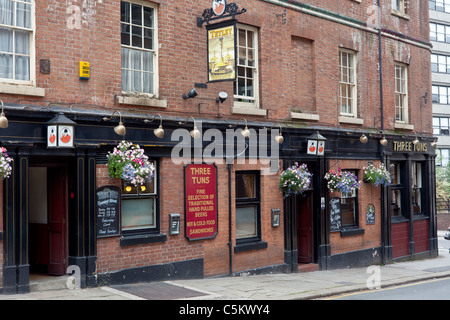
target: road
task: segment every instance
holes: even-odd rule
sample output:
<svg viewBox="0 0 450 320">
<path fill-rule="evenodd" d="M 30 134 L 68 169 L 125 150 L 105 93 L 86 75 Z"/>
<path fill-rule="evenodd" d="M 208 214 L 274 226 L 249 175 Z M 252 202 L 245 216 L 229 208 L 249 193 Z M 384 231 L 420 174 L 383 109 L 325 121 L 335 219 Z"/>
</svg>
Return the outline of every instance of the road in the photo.
<svg viewBox="0 0 450 320">
<path fill-rule="evenodd" d="M 440 279 L 435 279 L 427 281 L 412 283 L 400 286 L 358 292 L 337 296 L 327 298 L 326 300 L 450 300 L 450 278 L 442 278 Z M 438 239 L 438 245 L 440 254 L 450 254 L 448 251 L 450 247 L 450 241 L 440 237 Z"/>
</svg>

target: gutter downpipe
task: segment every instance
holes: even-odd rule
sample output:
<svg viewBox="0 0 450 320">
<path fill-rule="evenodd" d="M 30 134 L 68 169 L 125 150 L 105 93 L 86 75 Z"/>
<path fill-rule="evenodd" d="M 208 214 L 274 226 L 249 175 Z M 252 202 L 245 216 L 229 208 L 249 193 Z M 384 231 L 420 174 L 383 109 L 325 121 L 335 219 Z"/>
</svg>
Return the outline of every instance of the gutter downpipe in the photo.
<svg viewBox="0 0 450 320">
<path fill-rule="evenodd" d="M 384 133 L 384 117 L 383 94 L 383 86 L 382 63 L 382 42 L 381 19 L 381 9 L 380 0 L 377 0 L 378 12 L 378 31 L 379 53 L 379 68 L 380 90 L 380 110 L 381 114 L 380 119 L 380 128 Z M 387 230 L 387 220 L 385 200 L 385 188 L 384 185 L 381 189 L 381 214 L 382 220 L 386 223 L 382 223 L 381 236 L 381 246 L 382 244 L 381 257 L 382 263 L 385 263 L 386 258 L 385 249 Z M 380 144 L 380 159 L 381 163 L 384 163 L 384 146 Z"/>
<path fill-rule="evenodd" d="M 231 170 L 232 164 L 227 164 L 228 174 L 228 196 L 229 216 L 229 241 L 227 245 L 228 245 L 229 249 L 229 276 L 233 275 L 232 274 L 232 228 L 231 223 L 232 223 L 231 196 Z"/>
</svg>

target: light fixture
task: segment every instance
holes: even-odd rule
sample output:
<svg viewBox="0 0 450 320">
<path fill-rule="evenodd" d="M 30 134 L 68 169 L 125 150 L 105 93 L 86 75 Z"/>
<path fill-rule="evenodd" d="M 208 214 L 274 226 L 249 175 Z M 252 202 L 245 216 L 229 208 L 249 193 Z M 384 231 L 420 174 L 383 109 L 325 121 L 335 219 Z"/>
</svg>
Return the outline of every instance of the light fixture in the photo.
<svg viewBox="0 0 450 320">
<path fill-rule="evenodd" d="M 245 126 L 244 130 L 241 131 L 241 134 L 246 138 L 248 138 L 250 135 L 250 130 L 249 130 L 247 125 L 247 121 L 244 117 L 243 119 L 245 120 Z"/>
<path fill-rule="evenodd" d="M 368 142 L 368 138 L 367 137 L 363 132 L 360 138 L 360 142 L 365 144 L 366 143 Z"/>
<path fill-rule="evenodd" d="M 281 125 L 277 123 L 277 124 L 272 125 L 271 129 L 276 125 L 278 125 L 280 128 L 279 134 L 275 137 L 275 141 L 279 144 L 282 144 L 284 140 L 284 138 L 281 133 L 282 129 Z"/>
<path fill-rule="evenodd" d="M 220 103 L 218 102 L 222 103 L 227 99 L 228 95 L 226 92 L 220 92 L 218 98 L 216 98 L 216 103 Z"/>
<path fill-rule="evenodd" d="M 412 142 L 415 147 L 417 144 L 419 144 L 420 141 L 419 140 L 417 136 L 417 133 L 416 136 L 414 140 Z"/>
<path fill-rule="evenodd" d="M 388 145 L 387 144 L 387 139 L 386 139 L 384 134 L 383 131 L 379 132 L 383 134 L 381 141 L 380 139 L 380 144 L 384 146 Z"/>
<path fill-rule="evenodd" d="M 437 143 L 437 139 L 436 137 L 433 141 L 432 143 L 431 141 L 431 146 L 434 147 L 436 147 Z"/>
<path fill-rule="evenodd" d="M 104 117 L 103 120 L 106 121 L 111 120 L 114 116 L 116 112 L 119 113 L 120 118 L 119 119 L 119 124 L 116 126 L 114 128 L 115 133 L 119 135 L 124 136 L 126 133 L 126 129 L 124 125 L 123 124 L 122 120 L 122 116 L 120 112 L 121 111 L 114 111 L 110 118 Z"/>
<path fill-rule="evenodd" d="M 196 97 L 197 95 L 197 93 L 195 89 L 191 89 L 188 93 L 189 94 L 184 94 L 182 95 L 183 99 L 187 99 Z"/>
<path fill-rule="evenodd" d="M 325 142 L 327 139 L 320 134 L 318 130 L 316 132 L 308 137 L 307 136 L 308 141 L 307 150 L 307 154 L 323 156 L 324 155 L 325 147 Z"/>
<path fill-rule="evenodd" d="M 191 137 L 195 139 L 199 138 L 201 134 L 196 125 L 196 121 L 195 120 L 192 116 L 187 119 L 192 118 L 194 123 L 194 128 L 190 132 Z M 180 122 L 177 124 L 184 124 L 188 122 L 186 121 L 184 122 Z"/>
<path fill-rule="evenodd" d="M 60 111 L 55 117 L 47 122 L 47 147 L 52 148 L 74 148 L 74 128 L 76 123 L 68 118 Z"/>
<path fill-rule="evenodd" d="M 8 121 L 4 113 L 4 105 L 2 100 L 0 100 L 2 105 L 2 110 L 0 116 L 0 128 L 7 128 L 8 126 Z"/>
<path fill-rule="evenodd" d="M 156 115 L 160 117 L 160 124 L 158 128 L 154 129 L 154 131 L 153 131 L 156 137 L 161 138 L 165 137 L 164 136 L 164 131 L 162 125 L 162 118 L 160 114 Z M 149 123 L 155 120 L 156 116 L 154 116 L 152 120 L 145 119 L 144 121 L 145 123 Z"/>
</svg>

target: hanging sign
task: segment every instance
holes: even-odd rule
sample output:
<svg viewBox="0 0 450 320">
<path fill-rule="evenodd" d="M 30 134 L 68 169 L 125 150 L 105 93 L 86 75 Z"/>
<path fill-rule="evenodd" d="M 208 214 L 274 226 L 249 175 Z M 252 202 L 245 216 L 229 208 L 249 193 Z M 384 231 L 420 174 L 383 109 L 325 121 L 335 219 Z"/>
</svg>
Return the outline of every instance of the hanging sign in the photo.
<svg viewBox="0 0 450 320">
<path fill-rule="evenodd" d="M 185 234 L 188 240 L 196 240 L 214 238 L 217 233 L 217 169 L 215 165 L 209 164 L 190 164 L 185 167 Z"/>
<path fill-rule="evenodd" d="M 226 24 L 219 24 L 207 27 L 208 41 L 208 82 L 216 81 L 235 80 L 236 74 L 236 67 L 235 52 L 236 48 L 235 33 L 235 24 L 227 22 Z"/>
</svg>

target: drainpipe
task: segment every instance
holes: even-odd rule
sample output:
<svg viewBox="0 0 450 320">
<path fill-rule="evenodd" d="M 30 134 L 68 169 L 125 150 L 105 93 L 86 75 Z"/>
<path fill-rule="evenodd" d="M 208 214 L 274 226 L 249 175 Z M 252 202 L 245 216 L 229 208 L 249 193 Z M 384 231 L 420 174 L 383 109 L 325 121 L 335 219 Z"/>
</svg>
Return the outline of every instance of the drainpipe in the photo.
<svg viewBox="0 0 450 320">
<path fill-rule="evenodd" d="M 232 225 L 231 227 L 232 221 L 232 211 L 231 206 L 232 202 L 231 197 L 231 170 L 232 164 L 228 164 L 227 166 L 228 172 L 228 196 L 229 216 L 229 240 L 228 244 L 229 248 L 229 276 L 233 275 L 232 274 Z"/>
<path fill-rule="evenodd" d="M 380 92 L 380 114 L 381 112 L 380 121 L 380 128 L 384 133 L 384 117 L 383 94 L 383 86 L 382 63 L 382 44 L 381 21 L 381 9 L 380 0 L 377 0 L 378 12 L 378 32 L 379 54 L 379 70 Z M 381 234 L 381 243 L 382 247 L 381 252 L 381 258 L 383 263 L 385 263 L 385 249 L 387 230 L 387 219 L 386 208 L 385 199 L 386 201 L 385 192 L 385 188 L 384 185 L 381 189 L 381 211 L 380 213 L 382 222 L 386 223 L 382 223 Z M 384 146 L 380 144 L 380 162 L 383 163 L 384 159 Z"/>
</svg>

